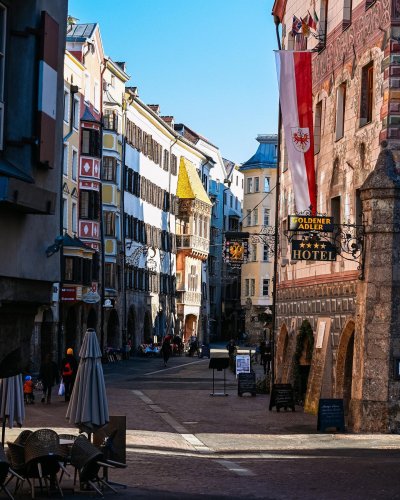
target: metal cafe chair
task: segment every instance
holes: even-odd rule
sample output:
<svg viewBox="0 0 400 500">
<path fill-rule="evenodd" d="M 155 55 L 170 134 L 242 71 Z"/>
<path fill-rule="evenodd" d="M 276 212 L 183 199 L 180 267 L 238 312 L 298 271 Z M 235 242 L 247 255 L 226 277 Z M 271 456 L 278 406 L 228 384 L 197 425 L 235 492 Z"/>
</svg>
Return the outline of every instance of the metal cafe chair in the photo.
<svg viewBox="0 0 400 500">
<path fill-rule="evenodd" d="M 44 482 L 50 495 L 49 483 L 55 483 L 62 497 L 63 495 L 57 475 L 59 471 L 63 468 L 62 463 L 63 458 L 59 443 L 59 438 L 57 433 L 50 429 L 40 429 L 31 434 L 26 441 L 25 446 L 25 476 L 31 487 L 32 498 L 34 498 L 35 492 L 34 485 L 35 479 L 38 479 L 42 490 L 42 479 Z"/>
<path fill-rule="evenodd" d="M 118 492 L 109 483 L 99 476 L 99 472 L 102 467 L 113 467 L 113 466 L 103 461 L 103 453 L 91 443 L 89 441 L 85 436 L 81 435 L 76 438 L 71 450 L 71 464 L 75 468 L 74 485 L 76 482 L 76 475 L 79 474 L 79 478 L 81 489 L 84 485 L 88 485 L 101 496 L 103 496 L 101 488 L 107 487 L 116 493 Z"/>
<path fill-rule="evenodd" d="M 0 491 L 4 491 L 9 498 L 13 500 L 14 497 L 9 490 L 7 486 L 14 477 L 18 479 L 22 480 L 22 477 L 20 476 L 14 471 L 10 468 L 10 464 L 5 454 L 3 447 L 0 444 Z"/>
</svg>

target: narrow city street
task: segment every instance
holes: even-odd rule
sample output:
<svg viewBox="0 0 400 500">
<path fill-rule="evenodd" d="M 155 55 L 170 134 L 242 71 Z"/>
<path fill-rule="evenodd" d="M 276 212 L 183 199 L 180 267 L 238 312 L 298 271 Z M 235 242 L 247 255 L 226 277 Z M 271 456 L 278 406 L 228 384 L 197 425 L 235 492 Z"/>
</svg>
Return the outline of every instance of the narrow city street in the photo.
<svg viewBox="0 0 400 500">
<path fill-rule="evenodd" d="M 268 411 L 268 396 L 264 395 L 238 397 L 235 377 L 227 370 L 227 396 L 209 397 L 212 390 L 212 370 L 208 369 L 209 359 L 172 357 L 165 369 L 161 358 L 140 358 L 104 365 L 110 415 L 127 415 L 127 453 L 128 469 L 111 472 L 110 477 L 129 486 L 127 490 L 120 490 L 119 496 L 127 498 L 234 498 L 379 499 L 400 498 L 400 478 L 398 472 L 400 456 L 400 435 L 385 435 L 320 434 L 316 432 L 316 417 L 304 414 L 299 406 L 295 413 Z M 27 416 L 24 428 L 50 427 L 60 432 L 66 425 L 65 417 L 66 405 L 57 395 L 51 405 L 41 405 L 37 395 L 37 404 L 27 407 Z M 223 392 L 223 372 L 216 372 L 215 392 Z M 19 433 L 19 429 L 7 430 L 6 439 L 11 439 Z M 105 496 L 114 496 L 111 491 Z"/>
</svg>

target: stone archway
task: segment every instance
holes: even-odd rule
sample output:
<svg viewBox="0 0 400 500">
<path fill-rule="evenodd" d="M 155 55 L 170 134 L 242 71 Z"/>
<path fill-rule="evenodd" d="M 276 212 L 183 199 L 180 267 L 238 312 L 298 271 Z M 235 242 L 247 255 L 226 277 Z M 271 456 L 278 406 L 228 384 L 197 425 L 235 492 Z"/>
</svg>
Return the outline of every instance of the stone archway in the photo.
<svg viewBox="0 0 400 500">
<path fill-rule="evenodd" d="M 276 378 L 277 382 L 283 382 L 284 377 L 285 367 L 286 363 L 285 362 L 287 355 L 288 346 L 289 340 L 289 336 L 287 327 L 285 323 L 281 326 L 279 334 L 276 351 L 275 363 L 276 373 Z"/>
<path fill-rule="evenodd" d="M 189 340 L 191 336 L 196 335 L 197 335 L 197 322 L 198 318 L 194 314 L 190 314 L 185 317 L 184 332 L 184 336 L 183 338 L 185 342 Z"/>
<path fill-rule="evenodd" d="M 152 341 L 153 339 L 153 332 L 151 315 L 148 310 L 147 312 L 146 310 L 144 318 L 143 333 L 143 339 L 141 339 L 141 343 L 144 339 L 145 342 Z"/>
<path fill-rule="evenodd" d="M 73 306 L 68 309 L 65 325 L 65 349 L 70 348 L 75 349 L 77 343 L 76 339 L 77 327 L 77 317 L 76 308 Z"/>
<path fill-rule="evenodd" d="M 355 324 L 354 320 L 348 320 L 341 334 L 337 353 L 336 368 L 335 372 L 336 376 L 335 393 L 335 397 L 341 399 L 343 398 L 344 402 L 345 412 L 348 413 L 349 404 L 351 399 L 352 391 L 351 392 L 352 382 L 353 361 L 354 347 L 354 342 Z"/>
<path fill-rule="evenodd" d="M 43 316 L 41 328 L 40 342 L 41 358 L 41 362 L 44 362 L 47 354 L 53 354 L 54 348 L 53 322 L 53 315 L 51 310 L 48 309 L 43 312 Z"/>
<path fill-rule="evenodd" d="M 129 309 L 128 313 L 127 324 L 127 337 L 129 341 L 130 339 L 132 343 L 132 347 L 136 348 L 139 343 L 140 343 L 140 338 L 139 341 L 136 337 L 136 317 L 135 310 L 133 306 L 132 305 Z"/>
<path fill-rule="evenodd" d="M 95 309 L 92 307 L 89 312 L 87 319 L 87 328 L 91 328 L 96 330 L 97 326 L 97 315 Z"/>
<path fill-rule="evenodd" d="M 107 324 L 107 347 L 111 347 L 117 349 L 121 347 L 120 337 L 119 332 L 119 318 L 117 313 L 115 309 L 110 311 L 109 318 Z"/>
</svg>

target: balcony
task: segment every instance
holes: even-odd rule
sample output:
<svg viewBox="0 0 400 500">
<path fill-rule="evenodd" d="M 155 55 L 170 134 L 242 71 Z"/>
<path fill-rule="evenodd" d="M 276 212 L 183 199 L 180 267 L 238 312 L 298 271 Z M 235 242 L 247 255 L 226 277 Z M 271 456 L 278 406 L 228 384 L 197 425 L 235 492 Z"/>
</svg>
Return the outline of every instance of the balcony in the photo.
<svg viewBox="0 0 400 500">
<path fill-rule="evenodd" d="M 178 291 L 177 294 L 177 303 L 179 304 L 195 306 L 200 306 L 201 304 L 201 298 L 202 296 L 201 292 L 187 291 Z"/>
<path fill-rule="evenodd" d="M 209 250 L 209 239 L 194 235 L 176 235 L 177 243 L 177 249 L 186 252 L 187 254 L 202 260 L 206 260 L 208 256 Z"/>
</svg>

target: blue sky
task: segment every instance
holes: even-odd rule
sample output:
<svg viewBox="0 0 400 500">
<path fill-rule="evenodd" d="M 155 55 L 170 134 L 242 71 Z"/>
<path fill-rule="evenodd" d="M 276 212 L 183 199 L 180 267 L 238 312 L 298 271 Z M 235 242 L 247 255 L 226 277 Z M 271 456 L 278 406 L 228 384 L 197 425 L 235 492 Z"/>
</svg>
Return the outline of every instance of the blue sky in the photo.
<svg viewBox="0 0 400 500">
<path fill-rule="evenodd" d="M 254 154 L 258 145 L 254 138 L 261 133 L 275 133 L 277 129 L 278 98 L 273 51 L 276 47 L 275 29 L 271 13 L 273 0 L 69 0 L 69 14 L 78 18 L 80 23 L 89 22 L 99 22 L 105 53 L 116 61 L 127 61 L 127 71 L 131 76 L 130 85 L 138 86 L 140 99 L 147 104 L 160 104 L 162 115 L 174 115 L 176 123 L 182 122 L 218 146 L 223 156 L 238 163 L 244 162 Z"/>
</svg>

